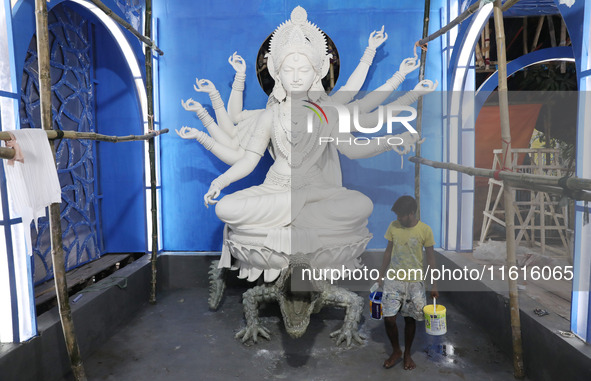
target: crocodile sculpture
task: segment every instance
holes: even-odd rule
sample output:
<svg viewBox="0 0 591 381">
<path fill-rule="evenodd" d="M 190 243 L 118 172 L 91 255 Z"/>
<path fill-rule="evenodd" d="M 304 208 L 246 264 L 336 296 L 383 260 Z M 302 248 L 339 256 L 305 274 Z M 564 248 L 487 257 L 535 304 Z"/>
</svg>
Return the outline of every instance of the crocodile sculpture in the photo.
<svg viewBox="0 0 591 381">
<path fill-rule="evenodd" d="M 358 325 L 361 317 L 363 306 L 363 299 L 358 295 L 341 287 L 334 286 L 325 281 L 310 281 L 304 292 L 292 288 L 292 277 L 296 274 L 301 274 L 302 269 L 311 269 L 307 256 L 300 254 L 290 256 L 289 266 L 282 271 L 278 279 L 272 283 L 267 283 L 251 288 L 243 294 L 243 303 L 246 320 L 246 326 L 237 333 L 236 337 L 246 343 L 250 338 L 255 344 L 260 336 L 270 340 L 270 331 L 262 326 L 259 317 L 258 310 L 261 303 L 272 302 L 278 302 L 287 333 L 294 338 L 299 338 L 304 334 L 309 324 L 312 313 L 317 313 L 325 306 L 329 306 L 345 308 L 346 312 L 343 327 L 329 335 L 336 340 L 336 346 L 346 342 L 349 347 L 353 341 L 362 345 L 364 338 L 358 331 Z"/>
</svg>

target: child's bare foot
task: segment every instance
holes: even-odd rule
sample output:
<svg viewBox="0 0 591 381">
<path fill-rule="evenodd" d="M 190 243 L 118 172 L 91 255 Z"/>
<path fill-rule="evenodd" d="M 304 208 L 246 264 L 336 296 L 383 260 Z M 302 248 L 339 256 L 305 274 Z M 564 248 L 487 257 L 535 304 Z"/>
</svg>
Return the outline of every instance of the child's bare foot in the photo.
<svg viewBox="0 0 591 381">
<path fill-rule="evenodd" d="M 405 353 L 404 356 L 404 369 L 407 370 L 412 370 L 416 368 L 416 365 L 412 359 L 410 355 Z"/>
<path fill-rule="evenodd" d="M 398 361 L 402 356 L 402 351 L 399 349 L 393 352 L 389 358 L 384 361 L 383 367 L 387 369 L 392 368 Z"/>
</svg>

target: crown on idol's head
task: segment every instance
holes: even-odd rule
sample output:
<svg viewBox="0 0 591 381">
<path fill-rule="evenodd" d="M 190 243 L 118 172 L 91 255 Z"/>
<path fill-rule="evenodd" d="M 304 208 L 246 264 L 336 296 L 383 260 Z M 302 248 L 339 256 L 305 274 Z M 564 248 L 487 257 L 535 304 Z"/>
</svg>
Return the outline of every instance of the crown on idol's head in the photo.
<svg viewBox="0 0 591 381">
<path fill-rule="evenodd" d="M 270 51 L 268 59 L 273 61 L 272 65 L 275 71 L 278 71 L 283 61 L 289 54 L 296 53 L 304 54 L 309 60 L 317 72 L 324 76 L 328 70 L 330 56 L 327 52 L 327 44 L 326 37 L 318 27 L 307 20 L 307 12 L 301 6 L 297 6 L 291 13 L 291 18 L 283 23 L 273 32 L 270 43 Z M 275 72 L 270 74 L 274 76 Z"/>
</svg>

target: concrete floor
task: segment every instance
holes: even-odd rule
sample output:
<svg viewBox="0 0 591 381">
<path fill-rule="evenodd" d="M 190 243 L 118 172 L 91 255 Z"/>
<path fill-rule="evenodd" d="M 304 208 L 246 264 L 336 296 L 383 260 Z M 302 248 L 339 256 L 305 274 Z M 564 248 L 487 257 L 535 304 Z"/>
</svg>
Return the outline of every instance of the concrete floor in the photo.
<svg viewBox="0 0 591 381">
<path fill-rule="evenodd" d="M 292 339 L 284 331 L 278 308 L 270 305 L 261 311 L 262 321 L 272 334 L 272 341 L 261 340 L 257 345 L 245 346 L 233 337 L 238 328 L 244 325 L 241 300 L 242 288 L 229 288 L 219 310 L 213 313 L 207 309 L 207 288 L 193 288 L 160 292 L 157 305 L 148 305 L 126 326 L 117 332 L 84 363 L 88 380 L 148 380 L 152 381 L 167 380 L 231 380 L 235 379 L 256 380 L 379 380 L 387 378 L 406 380 L 513 380 L 511 361 L 495 347 L 480 329 L 455 310 L 452 305 L 447 305 L 448 334 L 438 337 L 425 334 L 423 322 L 417 325 L 417 333 L 413 347 L 413 356 L 418 368 L 412 371 L 405 371 L 400 363 L 388 370 L 381 368 L 391 349 L 384 331 L 383 322 L 370 319 L 368 313 L 362 321 L 361 330 L 368 338 L 365 344 L 347 349 L 334 346 L 328 334 L 339 328 L 344 314 L 342 310 L 328 308 L 313 317 L 305 335 L 299 339 Z M 445 295 L 440 300 L 445 305 Z"/>
</svg>

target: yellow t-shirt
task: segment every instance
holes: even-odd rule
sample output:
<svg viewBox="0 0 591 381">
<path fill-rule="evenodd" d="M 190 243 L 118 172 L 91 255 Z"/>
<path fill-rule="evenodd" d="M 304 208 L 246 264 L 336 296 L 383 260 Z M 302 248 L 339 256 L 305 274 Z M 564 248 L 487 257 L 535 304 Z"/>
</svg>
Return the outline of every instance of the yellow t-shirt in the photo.
<svg viewBox="0 0 591 381">
<path fill-rule="evenodd" d="M 397 270 L 423 270 L 423 248 L 436 245 L 431 228 L 426 224 L 420 221 L 414 226 L 409 228 L 402 226 L 397 219 L 390 224 L 384 237 L 393 243 L 392 254 L 389 269 L 402 273 Z M 396 279 L 410 281 L 422 281 L 419 277 L 420 273 L 416 271 L 406 271 L 406 279 Z"/>
</svg>

